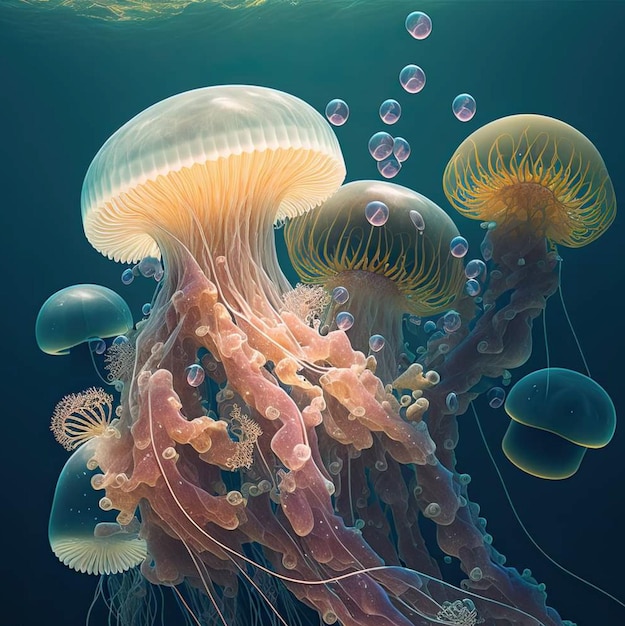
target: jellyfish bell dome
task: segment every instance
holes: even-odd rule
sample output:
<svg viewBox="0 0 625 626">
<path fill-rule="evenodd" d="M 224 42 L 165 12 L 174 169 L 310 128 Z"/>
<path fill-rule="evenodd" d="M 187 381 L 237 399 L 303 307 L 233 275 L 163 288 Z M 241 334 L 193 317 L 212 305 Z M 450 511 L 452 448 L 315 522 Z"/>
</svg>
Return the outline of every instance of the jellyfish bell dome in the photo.
<svg viewBox="0 0 625 626">
<path fill-rule="evenodd" d="M 388 279 L 388 284 L 393 286 L 392 292 L 384 291 L 384 297 L 391 298 L 395 295 L 400 299 L 402 312 L 431 316 L 448 308 L 460 291 L 463 280 L 462 262 L 448 254 L 449 242 L 459 233 L 452 219 L 435 203 L 417 192 L 403 186 L 384 181 L 363 180 L 346 183 L 320 207 L 306 216 L 289 222 L 285 230 L 285 237 L 291 260 L 298 274 L 305 282 L 322 283 L 332 289 L 347 278 L 346 272 L 367 272 L 371 281 L 374 274 Z M 383 224 L 377 225 L 368 220 L 366 208 L 371 203 L 382 203 L 388 211 L 388 217 Z M 415 213 L 423 225 L 420 229 L 415 224 Z"/>
<path fill-rule="evenodd" d="M 135 116 L 109 138 L 96 155 L 88 169 L 83 185 L 81 201 L 84 230 L 89 242 L 103 254 L 116 261 L 135 262 L 147 256 L 160 257 L 163 245 L 174 235 L 194 252 L 200 241 L 199 229 L 217 232 L 210 242 L 213 254 L 222 254 L 230 244 L 228 231 L 218 227 L 227 215 L 242 223 L 251 216 L 250 230 L 304 212 L 325 200 L 341 183 L 345 175 L 345 167 L 337 139 L 324 117 L 302 100 L 280 91 L 258 86 L 232 85 L 201 88 L 176 95 L 157 103 Z"/>
<path fill-rule="evenodd" d="M 452 156 L 444 172 L 443 184 L 446 195 L 454 208 L 467 217 L 497 223 L 498 227 L 515 228 L 520 235 L 530 232 L 558 244 L 570 247 L 581 247 L 598 238 L 614 220 L 616 209 L 614 189 L 601 155 L 588 138 L 571 126 L 555 118 L 532 114 L 506 116 L 479 128 L 463 141 Z"/>
<path fill-rule="evenodd" d="M 35 330 L 37 343 L 42 352 L 53 355 L 64 355 L 69 353 L 70 349 L 91 339 L 112 337 L 124 334 L 133 328 L 132 314 L 125 300 L 115 292 L 103 286 L 92 284 L 80 284 L 67 287 L 49 297 L 42 306 L 37 317 Z"/>
<path fill-rule="evenodd" d="M 285 230 L 285 239 L 292 265 L 303 282 L 322 285 L 328 292 L 345 291 L 346 298 L 331 305 L 327 316 L 328 326 L 342 328 L 341 317 L 348 315 L 353 325 L 347 330 L 353 348 L 366 354 L 370 350 L 376 352 L 377 374 L 386 383 L 397 376 L 396 353 L 403 347 L 401 326 L 403 314 L 433 315 L 447 309 L 459 294 L 464 280 L 462 261 L 449 254 L 449 242 L 459 234 L 454 222 L 440 207 L 424 196 L 408 188 L 385 181 L 364 180 L 347 183 L 318 208 L 306 214 L 288 221 Z"/>
<path fill-rule="evenodd" d="M 616 429 L 616 414 L 614 404 L 605 390 L 591 378 L 572 370 L 561 368 L 546 368 L 531 373 L 518 381 L 510 391 L 505 402 L 505 410 L 512 419 L 502 442 L 503 451 L 511 462 L 524 471 L 535 476 L 551 479 L 561 479 L 569 477 L 578 470 L 587 448 L 600 448 L 608 444 Z"/>
<path fill-rule="evenodd" d="M 138 536 L 139 522 L 135 517 L 123 527 L 116 519 L 118 512 L 110 509 L 106 500 L 92 486 L 92 478 L 98 475 L 91 465 L 98 441 L 92 439 L 75 450 L 64 466 L 57 483 L 49 523 L 49 541 L 52 550 L 59 560 L 69 567 L 79 572 L 96 575 L 120 573 L 136 566 L 144 560 L 147 554 L 146 541 Z"/>
</svg>

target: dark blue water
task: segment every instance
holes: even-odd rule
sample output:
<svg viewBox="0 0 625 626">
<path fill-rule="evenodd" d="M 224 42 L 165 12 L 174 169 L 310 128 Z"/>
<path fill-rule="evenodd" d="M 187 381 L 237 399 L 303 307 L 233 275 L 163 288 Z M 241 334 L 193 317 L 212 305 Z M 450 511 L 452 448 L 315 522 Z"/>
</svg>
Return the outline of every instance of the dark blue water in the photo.
<svg viewBox="0 0 625 626">
<path fill-rule="evenodd" d="M 413 2 L 396 1 L 284 3 L 268 1 L 263 7 L 233 11 L 199 5 L 171 19 L 141 23 L 110 23 L 77 16 L 70 10 L 47 11 L 0 6 L 0 111 L 1 243 L 4 284 L 1 307 L 4 332 L 2 367 L 2 599 L 0 625 L 83 624 L 96 580 L 65 569 L 50 552 L 47 541 L 47 518 L 56 478 L 67 456 L 47 430 L 53 407 L 62 396 L 98 383 L 85 352 L 79 350 L 65 358 L 42 355 L 35 346 L 33 328 L 39 306 L 53 292 L 73 283 L 100 283 L 122 292 L 137 317 L 150 294 L 148 281 L 126 288 L 120 282 L 121 267 L 97 254 L 83 237 L 79 202 L 82 180 L 93 155 L 112 132 L 145 107 L 175 93 L 207 85 L 242 83 L 263 85 L 291 92 L 321 110 L 332 97 L 344 98 L 351 106 L 350 122 L 337 130 L 348 168 L 348 180 L 378 177 L 365 143 L 381 126 L 376 111 L 383 98 L 398 98 L 405 112 L 393 131 L 411 140 L 413 153 L 394 182 L 411 187 L 447 208 L 440 177 L 451 152 L 468 133 L 499 116 L 522 112 L 552 115 L 578 128 L 599 148 L 620 199 L 625 198 L 623 79 L 625 2 Z M 588 452 L 580 471 L 570 480 L 546 483 L 525 475 L 507 463 L 498 446 L 508 423 L 504 412 L 482 409 L 482 423 L 522 519 L 539 544 L 563 565 L 622 599 L 621 565 L 625 557 L 623 512 L 625 431 L 620 427 L 606 449 Z M 623 237 L 625 222 L 620 213 L 607 233 L 585 249 L 561 250 L 563 294 L 592 372 L 623 413 Z M 480 503 L 495 545 L 519 570 L 527 567 L 547 586 L 548 602 L 565 617 L 585 626 L 625 624 L 625 610 L 560 572 L 540 555 L 521 532 L 507 504 L 470 415 L 460 418 L 459 470 L 472 473 L 471 497 Z M 582 365 L 556 297 L 546 309 L 551 364 L 576 369 Z M 427 10 L 435 25 L 430 39 L 418 43 L 409 37 L 402 26 L 408 11 Z M 400 69 L 409 62 L 424 67 L 428 81 L 422 93 L 408 97 L 396 81 Z M 477 99 L 478 114 L 464 125 L 450 115 L 451 99 L 466 90 Z M 536 324 L 534 356 L 514 377 L 546 365 L 541 326 Z M 480 227 L 458 216 L 455 220 L 462 233 L 477 247 Z"/>
</svg>

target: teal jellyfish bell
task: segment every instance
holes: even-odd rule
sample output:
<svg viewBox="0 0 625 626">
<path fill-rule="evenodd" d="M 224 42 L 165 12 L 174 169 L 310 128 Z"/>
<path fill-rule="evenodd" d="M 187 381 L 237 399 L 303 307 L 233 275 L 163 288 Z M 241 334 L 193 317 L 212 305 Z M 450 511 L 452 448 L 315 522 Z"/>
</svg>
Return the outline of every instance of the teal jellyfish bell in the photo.
<svg viewBox="0 0 625 626">
<path fill-rule="evenodd" d="M 509 393 L 504 408 L 512 419 L 502 441 L 503 452 L 511 462 L 525 472 L 541 478 L 558 480 L 570 477 L 577 471 L 588 448 L 599 448 L 608 444 L 614 434 L 616 423 L 616 414 L 614 404 L 605 390 L 592 379 L 578 372 L 562 368 L 546 368 L 531 373 L 517 382 Z"/>
<path fill-rule="evenodd" d="M 115 292 L 103 286 L 92 284 L 80 284 L 65 288 L 50 296 L 40 309 L 36 322 L 36 338 L 39 348 L 47 354 L 56 355 L 68 354 L 71 348 L 92 339 L 119 336 L 133 328 L 133 322 L 131 312 L 125 300 Z"/>
<path fill-rule="evenodd" d="M 49 522 L 49 540 L 52 551 L 68 567 L 82 573 L 98 575 L 120 573 L 138 565 L 147 555 L 146 541 L 138 536 L 139 522 L 135 517 L 124 526 L 117 521 L 118 511 L 113 509 L 103 493 L 95 491 L 92 485 L 92 477 L 99 475 L 93 468 L 92 458 L 95 452 L 97 441 L 93 439 L 78 448 L 67 461 L 58 479 Z"/>
</svg>

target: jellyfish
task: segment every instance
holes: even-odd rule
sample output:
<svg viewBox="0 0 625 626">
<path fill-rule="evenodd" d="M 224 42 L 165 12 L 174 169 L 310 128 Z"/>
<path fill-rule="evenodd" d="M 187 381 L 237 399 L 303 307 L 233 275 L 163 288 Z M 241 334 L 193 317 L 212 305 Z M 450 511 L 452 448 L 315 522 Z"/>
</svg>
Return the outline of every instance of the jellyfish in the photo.
<svg viewBox="0 0 625 626">
<path fill-rule="evenodd" d="M 146 542 L 138 536 L 140 525 L 135 516 L 126 525 L 120 525 L 116 520 L 116 512 L 102 510 L 107 508 L 107 503 L 100 500 L 97 492 L 92 488 L 91 481 L 96 472 L 92 463 L 97 440 L 91 439 L 75 451 L 65 464 L 57 483 L 49 523 L 49 540 L 52 551 L 65 565 L 79 572 L 90 574 L 105 575 L 121 573 L 137 566 L 144 560 L 147 554 Z"/>
<path fill-rule="evenodd" d="M 536 241 L 546 240 L 552 244 L 578 248 L 595 240 L 612 224 L 617 210 L 613 186 L 601 156 L 593 144 L 580 132 L 562 121 L 545 116 L 524 114 L 505 117 L 485 125 L 470 135 L 457 149 L 446 167 L 443 178 L 444 191 L 453 207 L 467 217 L 493 223 L 497 227 L 491 231 L 493 252 L 500 258 L 511 258 L 515 263 L 533 250 Z M 512 251 L 496 245 L 496 239 L 505 238 L 508 245 L 516 243 Z"/>
<path fill-rule="evenodd" d="M 276 261 L 272 224 L 307 210 L 326 199 L 343 180 L 345 169 L 335 136 L 317 112 L 292 96 L 261 87 L 228 86 L 199 89 L 172 97 L 153 105 L 119 129 L 104 145 L 90 164 L 82 190 L 82 211 L 85 234 L 95 248 L 115 261 L 134 262 L 146 257 L 163 257 L 171 273 L 187 254 L 200 261 L 210 275 L 219 279 L 223 297 L 231 308 L 243 307 L 243 301 L 255 304 L 258 312 L 271 317 L 270 305 L 278 305 L 281 290 L 290 288 Z"/>
<path fill-rule="evenodd" d="M 489 363 L 482 375 L 496 379 L 504 369 L 511 369 L 523 364 L 531 352 L 531 324 L 544 308 L 547 299 L 558 288 L 558 277 L 554 271 L 558 258 L 555 245 L 578 247 L 592 242 L 606 230 L 614 219 L 616 207 L 612 184 L 600 154 L 588 139 L 574 128 L 556 119 L 538 115 L 515 115 L 496 120 L 473 132 L 454 152 L 443 174 L 443 187 L 449 201 L 461 214 L 483 221 L 489 227 L 481 247 L 484 258 L 490 265 L 483 301 L 483 315 L 479 315 L 473 332 L 476 342 L 472 347 L 479 355 L 488 355 Z M 479 382 L 479 376 L 472 376 L 469 369 L 465 373 L 474 385 Z"/>
<path fill-rule="evenodd" d="M 450 202 L 460 213 L 484 221 L 488 227 L 481 251 L 489 265 L 481 303 L 468 304 L 468 295 L 454 305 L 463 312 L 461 327 L 451 334 L 433 336 L 413 369 L 409 368 L 394 384 L 410 390 L 418 384 L 418 373 L 427 368 L 437 371 L 441 382 L 422 392 L 429 405 L 427 415 L 428 429 L 437 446 L 437 459 L 452 475 L 464 504 L 451 514 L 438 501 L 437 515 L 445 514 L 446 522 L 437 526 L 439 547 L 448 555 L 459 559 L 469 588 L 478 587 L 484 595 L 518 594 L 513 604 L 534 615 L 540 610 L 544 624 L 555 618 L 550 608 L 545 615 L 541 588 L 527 580 L 521 585 L 513 569 L 503 567 L 504 557 L 493 548 L 485 530 L 485 520 L 479 521 L 479 507 L 470 502 L 465 481 L 456 471 L 455 447 L 458 443 L 457 417 L 465 412 L 470 402 L 508 373 L 528 361 L 532 345 L 532 322 L 544 309 L 548 297 L 556 291 L 558 284 L 556 244 L 573 246 L 586 244 L 600 236 L 614 219 L 615 203 L 611 182 L 599 153 L 583 135 L 562 122 L 541 116 L 525 115 L 502 118 L 484 126 L 466 139 L 451 157 L 443 176 L 443 188 Z M 415 467 L 423 512 L 434 502 L 427 492 L 433 465 Z M 474 546 L 468 552 L 467 541 Z M 451 393 L 455 402 L 447 401 Z"/>
<path fill-rule="evenodd" d="M 596 381 L 575 371 L 562 368 L 547 368 L 530 373 L 518 381 L 510 391 L 506 400 L 505 409 L 511 420 L 502 442 L 502 448 L 507 458 L 520 469 L 534 476 L 549 479 L 564 479 L 573 475 L 579 468 L 587 449 L 598 449 L 608 444 L 614 434 L 616 423 L 616 415 L 614 405 L 607 393 Z"/>
<path fill-rule="evenodd" d="M 377 362 L 376 375 L 387 384 L 398 375 L 398 357 L 403 347 L 402 332 L 402 315 L 432 316 L 448 309 L 460 292 L 463 281 L 463 265 L 448 253 L 449 243 L 459 233 L 453 222 L 440 207 L 417 192 L 389 182 L 373 181 L 358 181 L 345 184 L 319 208 L 286 223 L 285 238 L 291 261 L 301 280 L 306 283 L 321 284 L 327 292 L 336 294 L 326 318 L 326 325 L 332 329 L 337 327 L 337 316 L 348 312 L 355 322 L 347 332 L 353 347 L 365 353 L 373 352 Z M 375 217 L 367 216 L 367 207 L 381 202 L 386 217 L 384 223 L 376 224 Z M 382 337 L 383 347 L 376 352 L 375 337 Z"/>
<path fill-rule="evenodd" d="M 129 308 L 123 298 L 113 291 L 100 285 L 82 284 L 64 288 L 50 296 L 42 306 L 37 317 L 35 331 L 38 346 L 43 352 L 53 355 L 61 355 L 68 354 L 71 348 L 91 340 L 119 336 L 133 328 L 133 319 Z"/>
<path fill-rule="evenodd" d="M 343 331 L 324 336 L 282 306 L 290 288 L 276 260 L 272 224 L 321 204 L 339 187 L 345 172 L 339 146 L 325 118 L 295 97 L 265 88 L 232 86 L 207 88 L 181 94 L 150 107 L 116 132 L 102 147 L 88 169 L 82 192 L 82 215 L 86 237 L 98 251 L 122 263 L 161 257 L 165 268 L 149 317 L 127 336 L 134 355 L 131 367 L 111 365 L 123 386 L 113 438 L 97 433 L 95 460 L 101 471 L 91 483 L 105 492 L 106 506 L 118 511 L 116 520 L 123 527 L 140 511 L 141 529 L 150 557 L 141 564 L 142 575 L 153 584 L 177 586 L 186 581 L 205 591 L 218 612 L 236 595 L 240 580 L 263 593 L 248 571 L 251 566 L 281 580 L 300 601 L 315 609 L 329 624 L 338 619 L 348 626 L 384 623 L 409 625 L 411 613 L 435 616 L 444 609 L 424 588 L 420 575 L 387 571 L 381 558 L 334 510 L 331 497 L 335 487 L 323 462 L 315 428 L 326 418 L 337 424 L 332 436 L 337 445 L 365 448 L 375 432 L 384 454 L 406 463 L 425 463 L 434 449 L 426 428 L 405 423 L 397 407 L 385 404 L 385 393 L 362 353 L 354 351 Z M 189 366 L 206 370 L 205 382 L 189 384 Z M 250 544 L 262 546 L 262 559 L 249 556 Z M 409 600 L 388 600 L 407 592 Z"/>
<path fill-rule="evenodd" d="M 545 234 L 540 228 L 525 264 L 501 265 L 499 280 L 491 269 L 484 292 L 484 307 L 457 292 L 462 280 L 462 261 L 449 254 L 448 221 L 415 192 L 399 191 L 419 208 L 399 218 L 411 231 L 407 240 L 375 238 L 390 231 L 394 217 L 377 226 L 353 214 L 361 230 L 345 225 L 347 250 L 358 249 L 363 228 L 396 266 L 398 277 L 416 267 L 407 251 L 422 253 L 428 277 L 417 300 L 430 311 L 444 311 L 453 301 L 460 322 L 431 337 L 424 352 L 389 384 L 379 376 L 374 358 L 368 358 L 339 326 L 321 335 L 310 299 L 303 301 L 304 316 L 285 306 L 293 291 L 277 263 L 272 224 L 330 204 L 346 173 L 338 144 L 325 118 L 295 97 L 260 87 L 232 86 L 201 89 L 174 96 L 143 111 L 106 141 L 88 169 L 82 196 L 84 233 L 97 250 L 115 260 L 136 262 L 147 257 L 162 259 L 164 271 L 149 316 L 126 333 L 121 347 L 107 354 L 109 372 L 121 385 L 116 407 L 87 393 L 63 401 L 52 424 L 61 444 L 89 455 L 90 482 L 104 511 L 113 513 L 118 528 L 133 528 L 138 519 L 147 557 L 139 565 L 140 582 L 172 588 L 177 595 L 192 586 L 203 600 L 180 603 L 196 614 L 212 606 L 212 622 L 225 626 L 245 622 L 232 603 L 249 593 L 251 606 L 263 605 L 267 623 L 284 624 L 285 603 L 271 599 L 279 588 L 327 622 L 351 626 L 409 626 L 434 623 L 475 625 L 478 621 L 563 626 L 558 613 L 547 605 L 543 587 L 509 566 L 491 544 L 477 505 L 469 500 L 467 477 L 456 470 L 457 417 L 490 379 L 526 360 L 531 343 L 531 323 L 557 281 Z M 433 524 L 438 549 L 457 560 L 467 576 L 461 588 L 446 582 L 420 524 Z M 511 239 L 521 241 L 516 228 L 504 228 L 493 242 L 495 263 Z M 358 301 L 359 283 L 351 290 Z"/>
</svg>

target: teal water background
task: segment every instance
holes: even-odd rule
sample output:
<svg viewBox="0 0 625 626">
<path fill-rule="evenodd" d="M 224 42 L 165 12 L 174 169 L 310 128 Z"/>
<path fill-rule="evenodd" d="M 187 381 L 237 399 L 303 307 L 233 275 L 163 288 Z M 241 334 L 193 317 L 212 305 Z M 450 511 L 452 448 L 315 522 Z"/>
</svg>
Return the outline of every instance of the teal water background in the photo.
<svg viewBox="0 0 625 626">
<path fill-rule="evenodd" d="M 379 177 L 365 145 L 371 133 L 384 129 L 376 111 L 384 98 L 398 98 L 404 115 L 391 132 L 408 138 L 413 152 L 394 182 L 416 189 L 450 211 L 441 188 L 442 169 L 458 143 L 479 126 L 503 115 L 528 112 L 555 116 L 582 131 L 602 153 L 620 201 L 625 203 L 625 72 L 625 3 L 617 1 L 444 2 L 376 0 L 287 3 L 268 1 L 264 6 L 240 11 L 199 4 L 170 19 L 139 23 L 110 23 L 77 16 L 70 10 L 47 11 L 0 2 L 0 173 L 2 188 L 0 238 L 4 279 L 1 310 L 4 333 L 2 366 L 2 586 L 1 625 L 83 624 L 96 580 L 65 569 L 50 552 L 47 541 L 47 518 L 56 479 L 67 456 L 48 433 L 49 418 L 59 398 L 98 383 L 85 350 L 63 358 L 46 356 L 36 349 L 33 328 L 38 308 L 52 292 L 74 283 L 101 283 L 122 293 L 139 319 L 141 305 L 150 298 L 150 282 L 124 287 L 119 279 L 123 268 L 95 253 L 83 236 L 79 204 L 82 179 L 95 152 L 120 125 L 151 104 L 179 92 L 208 85 L 240 83 L 259 84 L 290 92 L 322 111 L 330 98 L 344 98 L 351 107 L 350 121 L 336 131 L 346 158 L 349 180 Z M 608 448 L 587 454 L 579 474 L 564 482 L 543 482 L 525 475 L 506 462 L 498 446 L 507 424 L 506 413 L 481 406 L 482 423 L 522 519 L 540 545 L 560 563 L 623 599 L 621 567 L 625 558 L 625 429 L 621 425 Z M 625 219 L 620 212 L 610 230 L 591 246 L 576 250 L 561 249 L 563 293 L 594 377 L 610 393 L 622 418 L 624 410 L 623 250 Z M 538 580 L 547 584 L 548 602 L 564 616 L 584 626 L 625 625 L 625 610 L 558 571 L 533 548 L 513 518 L 470 415 L 460 418 L 459 469 L 474 476 L 469 495 L 481 505 L 496 547 L 519 569 L 529 567 Z M 582 365 L 556 296 L 547 306 L 547 327 L 552 365 L 581 369 Z M 404 30 L 404 18 L 411 10 L 425 10 L 435 24 L 430 39 L 415 42 Z M 428 84 L 420 94 L 405 94 L 396 79 L 401 68 L 410 62 L 422 66 Z M 466 90 L 477 99 L 477 116 L 465 125 L 451 116 L 452 97 Z M 512 379 L 546 364 L 541 323 L 536 323 L 534 356 Z M 457 225 L 476 251 L 480 240 L 479 225 L 454 215 Z"/>
</svg>

